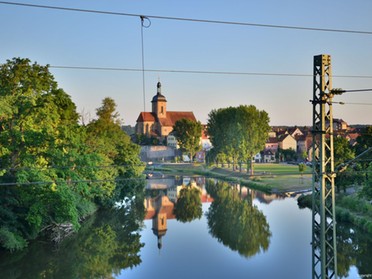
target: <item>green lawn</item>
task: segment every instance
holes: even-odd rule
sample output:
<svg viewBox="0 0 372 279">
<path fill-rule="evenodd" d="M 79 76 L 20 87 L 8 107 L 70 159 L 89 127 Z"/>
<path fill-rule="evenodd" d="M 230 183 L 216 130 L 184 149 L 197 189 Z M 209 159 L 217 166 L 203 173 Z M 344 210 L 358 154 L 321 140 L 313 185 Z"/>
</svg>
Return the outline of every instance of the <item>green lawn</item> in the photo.
<svg viewBox="0 0 372 279">
<path fill-rule="evenodd" d="M 214 174 L 243 180 L 249 183 L 249 181 L 256 183 L 269 191 L 276 191 L 280 192 L 293 191 L 300 191 L 310 189 L 312 183 L 311 168 L 307 166 L 303 175 L 301 176 L 297 165 L 279 164 L 255 164 L 255 176 L 250 178 L 245 169 L 241 174 L 239 171 L 232 171 L 232 167 L 228 168 L 207 168 L 203 165 L 183 164 L 172 164 L 170 165 L 165 165 L 161 167 L 162 171 L 168 171 L 172 173 L 179 173 L 177 174 L 186 173 L 203 174 L 204 172 L 210 176 Z"/>
<path fill-rule="evenodd" d="M 255 164 L 254 167 L 255 172 L 259 173 L 264 172 L 274 174 L 279 174 L 284 175 L 282 174 L 295 175 L 299 175 L 299 169 L 298 165 L 282 164 Z M 307 166 L 305 170 L 304 174 L 311 174 L 312 170 L 311 168 Z"/>
</svg>

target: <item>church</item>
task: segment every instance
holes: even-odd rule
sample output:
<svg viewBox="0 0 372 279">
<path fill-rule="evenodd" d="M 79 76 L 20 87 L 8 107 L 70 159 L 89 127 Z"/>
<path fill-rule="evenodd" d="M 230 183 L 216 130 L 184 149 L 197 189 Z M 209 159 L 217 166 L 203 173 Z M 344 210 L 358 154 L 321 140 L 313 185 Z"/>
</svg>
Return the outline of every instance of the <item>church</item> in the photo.
<svg viewBox="0 0 372 279">
<path fill-rule="evenodd" d="M 137 135 L 138 134 L 146 135 L 148 137 L 152 136 L 161 139 L 165 138 L 172 132 L 174 124 L 179 120 L 183 119 L 187 119 L 197 122 L 193 112 L 181 111 L 167 111 L 167 101 L 164 95 L 162 95 L 161 89 L 161 85 L 160 80 L 157 84 L 157 93 L 152 99 L 152 112 L 141 112 L 137 118 L 135 131 Z"/>
</svg>

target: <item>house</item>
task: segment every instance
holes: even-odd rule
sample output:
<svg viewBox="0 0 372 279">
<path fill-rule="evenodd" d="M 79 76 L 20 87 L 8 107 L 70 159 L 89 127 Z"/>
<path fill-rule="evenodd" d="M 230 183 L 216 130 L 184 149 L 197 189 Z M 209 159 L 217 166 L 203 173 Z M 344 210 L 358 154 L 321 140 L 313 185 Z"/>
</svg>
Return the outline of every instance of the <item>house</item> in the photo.
<svg viewBox="0 0 372 279">
<path fill-rule="evenodd" d="M 295 127 L 290 129 L 286 132 L 289 134 L 293 137 L 296 138 L 296 136 L 300 136 L 304 135 L 302 131 L 297 127 Z"/>
<path fill-rule="evenodd" d="M 360 135 L 359 133 L 355 132 L 350 132 L 352 133 L 347 133 L 345 136 L 345 138 L 350 142 L 348 143 L 352 146 L 355 146 L 357 143 L 357 139 Z"/>
<path fill-rule="evenodd" d="M 283 149 L 283 150 L 287 149 L 291 149 L 295 151 L 297 151 L 297 142 L 295 138 L 289 134 L 282 134 L 279 138 L 278 140 L 279 144 L 279 148 Z"/>
<path fill-rule="evenodd" d="M 212 144 L 209 137 L 207 133 L 207 125 L 204 124 L 202 128 L 202 133 L 201 142 L 202 150 L 204 151 L 208 151 L 212 148 Z"/>
<path fill-rule="evenodd" d="M 266 142 L 265 145 L 265 150 L 270 150 L 274 152 L 274 153 L 278 150 L 279 144 L 278 139 L 275 137 L 269 137 Z"/>
<path fill-rule="evenodd" d="M 262 162 L 262 156 L 260 152 L 256 154 L 253 159 L 254 162 L 258 163 Z"/>
<path fill-rule="evenodd" d="M 275 155 L 275 151 L 268 149 L 264 151 L 263 152 L 263 158 L 262 162 L 265 163 L 275 163 L 276 161 Z"/>
<path fill-rule="evenodd" d="M 177 149 L 179 148 L 178 143 L 178 142 L 175 136 L 172 133 L 168 135 L 167 138 L 167 146 Z"/>
<path fill-rule="evenodd" d="M 158 138 L 159 140 L 163 140 L 172 132 L 174 124 L 179 120 L 184 119 L 188 119 L 192 121 L 197 121 L 192 111 L 167 111 L 167 101 L 164 95 L 162 95 L 161 88 L 161 84 L 159 81 L 157 84 L 157 93 L 152 99 L 152 112 L 141 112 L 137 118 L 135 130 L 137 134 L 144 135 L 148 137 L 152 136 Z"/>
<path fill-rule="evenodd" d="M 348 129 L 348 125 L 344 120 L 340 119 L 338 119 L 334 118 L 333 121 L 333 130 L 336 131 L 342 130 L 346 130 Z"/>
</svg>

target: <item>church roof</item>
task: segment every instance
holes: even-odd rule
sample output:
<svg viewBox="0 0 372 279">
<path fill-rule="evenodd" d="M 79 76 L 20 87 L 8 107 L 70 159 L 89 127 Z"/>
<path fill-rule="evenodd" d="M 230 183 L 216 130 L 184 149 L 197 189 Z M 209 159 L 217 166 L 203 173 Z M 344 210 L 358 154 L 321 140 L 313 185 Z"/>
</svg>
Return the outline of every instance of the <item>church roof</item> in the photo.
<svg viewBox="0 0 372 279">
<path fill-rule="evenodd" d="M 157 93 L 153 98 L 151 102 L 153 103 L 154 102 L 162 101 L 167 102 L 165 96 L 160 93 Z"/>
<path fill-rule="evenodd" d="M 193 112 L 172 111 L 171 111 L 168 111 L 166 114 L 166 118 L 159 118 L 159 122 L 160 122 L 162 126 L 174 126 L 177 121 L 182 119 L 186 119 L 191 120 L 196 122 L 196 119 L 193 113 Z"/>
<path fill-rule="evenodd" d="M 165 96 L 161 94 L 161 85 L 160 80 L 157 85 L 157 93 L 153 98 L 151 102 L 154 103 L 152 102 L 164 101 L 162 102 L 167 102 Z"/>
<path fill-rule="evenodd" d="M 137 119 L 137 122 L 154 122 L 156 121 L 156 117 L 155 114 L 154 114 L 150 112 L 141 112 Z"/>
</svg>

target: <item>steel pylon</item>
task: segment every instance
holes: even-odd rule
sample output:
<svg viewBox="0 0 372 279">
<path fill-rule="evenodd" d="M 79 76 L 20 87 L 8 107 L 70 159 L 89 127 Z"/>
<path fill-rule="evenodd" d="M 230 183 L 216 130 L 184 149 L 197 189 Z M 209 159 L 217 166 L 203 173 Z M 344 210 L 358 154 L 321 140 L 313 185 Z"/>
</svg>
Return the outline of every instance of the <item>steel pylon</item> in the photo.
<svg viewBox="0 0 372 279">
<path fill-rule="evenodd" d="M 313 89 L 313 149 L 312 160 L 313 168 L 312 191 L 312 279 L 326 279 L 337 278 L 337 260 L 336 237 L 335 195 L 335 189 L 334 178 L 335 180 L 334 163 L 333 132 L 332 93 L 332 80 L 331 57 L 323 54 L 323 55 L 314 56 Z"/>
</svg>

